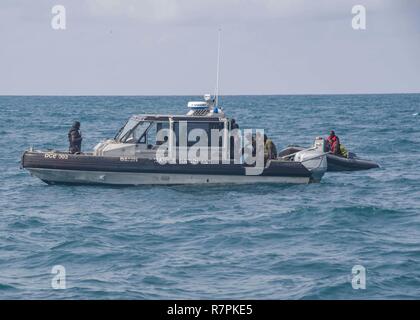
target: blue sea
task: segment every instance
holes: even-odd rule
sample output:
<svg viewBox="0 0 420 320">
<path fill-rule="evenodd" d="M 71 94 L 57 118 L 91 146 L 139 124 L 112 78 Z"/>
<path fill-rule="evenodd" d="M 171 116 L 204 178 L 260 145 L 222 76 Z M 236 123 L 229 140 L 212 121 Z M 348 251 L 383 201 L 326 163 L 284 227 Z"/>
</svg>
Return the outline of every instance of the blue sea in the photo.
<svg viewBox="0 0 420 320">
<path fill-rule="evenodd" d="M 0 133 L 1 137 L 0 190 L 0 299 L 402 299 L 420 299 L 420 95 L 400 95 L 231 96 L 221 97 L 221 104 L 228 115 L 236 119 L 241 128 L 265 129 L 280 150 L 289 144 L 310 145 L 316 136 L 326 136 L 333 128 L 348 150 L 380 163 L 381 169 L 348 173 L 327 173 L 320 183 L 306 185 L 192 186 L 154 186 L 128 187 L 47 185 L 20 169 L 21 153 L 31 146 L 37 149 L 67 149 L 67 132 L 74 120 L 82 121 L 83 150 L 90 150 L 99 141 L 112 137 L 132 113 L 185 113 L 187 102 L 202 98 L 185 96 L 121 97 L 96 96 L 88 97 L 0 97 Z M 52 268 L 57 265 L 65 267 L 66 289 L 58 290 L 52 288 Z M 362 265 L 366 271 L 366 289 L 352 288 L 352 267 Z"/>
</svg>

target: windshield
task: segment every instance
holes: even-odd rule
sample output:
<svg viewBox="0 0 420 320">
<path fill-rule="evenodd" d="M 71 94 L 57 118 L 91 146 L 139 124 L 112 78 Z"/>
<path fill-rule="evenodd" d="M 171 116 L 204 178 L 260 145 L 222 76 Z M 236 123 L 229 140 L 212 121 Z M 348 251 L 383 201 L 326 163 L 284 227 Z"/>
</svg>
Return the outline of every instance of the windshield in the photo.
<svg viewBox="0 0 420 320">
<path fill-rule="evenodd" d="M 121 141 L 127 143 L 146 143 L 146 132 L 149 127 L 150 127 L 151 123 L 146 121 L 145 122 L 141 122 L 131 130 L 124 136 L 123 135 Z"/>
<path fill-rule="evenodd" d="M 138 124 L 138 120 L 133 119 L 129 119 L 125 125 L 121 128 L 119 132 L 115 138 L 115 140 L 119 141 L 131 130 Z"/>
</svg>

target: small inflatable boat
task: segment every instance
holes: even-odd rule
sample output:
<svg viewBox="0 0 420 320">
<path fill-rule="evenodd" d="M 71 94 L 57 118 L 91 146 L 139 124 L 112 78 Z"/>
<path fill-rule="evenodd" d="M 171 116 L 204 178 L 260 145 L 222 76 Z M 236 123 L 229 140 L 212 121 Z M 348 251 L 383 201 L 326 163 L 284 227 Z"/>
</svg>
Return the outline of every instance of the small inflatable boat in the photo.
<svg viewBox="0 0 420 320">
<path fill-rule="evenodd" d="M 330 153 L 327 153 L 327 171 L 333 172 L 350 171 L 354 171 L 371 169 L 380 167 L 379 164 L 371 160 L 359 158 L 356 154 L 349 152 L 347 157 Z M 289 159 L 293 158 L 295 154 L 303 150 L 308 150 L 312 148 L 306 148 L 298 146 L 291 145 L 280 151 L 278 157 L 284 159 Z"/>
</svg>

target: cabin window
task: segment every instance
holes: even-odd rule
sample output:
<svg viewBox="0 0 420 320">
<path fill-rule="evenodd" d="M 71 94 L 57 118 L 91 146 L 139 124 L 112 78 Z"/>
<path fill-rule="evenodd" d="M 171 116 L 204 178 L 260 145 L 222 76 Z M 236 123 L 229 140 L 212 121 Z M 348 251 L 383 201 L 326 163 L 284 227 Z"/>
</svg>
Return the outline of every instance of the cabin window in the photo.
<svg viewBox="0 0 420 320">
<path fill-rule="evenodd" d="M 211 134 L 212 130 L 218 130 L 219 134 L 218 140 L 218 144 L 214 144 L 217 145 L 221 148 L 222 146 L 223 148 L 223 135 L 222 131 L 224 128 L 224 123 L 222 122 L 217 122 L 213 123 L 209 123 L 210 131 L 210 140 L 209 142 L 210 146 L 212 142 L 211 139 Z"/>
<path fill-rule="evenodd" d="M 212 143 L 211 138 L 211 130 L 215 129 L 220 131 L 224 128 L 224 124 L 221 122 L 192 122 L 188 121 L 187 124 L 187 138 L 191 131 L 195 129 L 200 129 L 204 131 L 207 135 L 208 145 L 210 147 Z M 179 147 L 180 136 L 179 133 L 179 122 L 174 122 L 174 131 L 176 138 L 176 146 Z M 198 136 L 195 141 L 187 141 L 187 146 L 189 147 L 194 145 L 198 142 L 200 138 Z M 218 139 L 219 141 L 218 146 L 222 148 L 222 136 L 221 132 Z"/>
<path fill-rule="evenodd" d="M 165 138 L 163 137 L 161 135 L 161 139 L 157 139 L 157 133 L 162 130 L 169 130 L 170 126 L 169 127 L 169 122 L 160 122 L 156 124 L 156 133 L 155 137 L 156 145 L 160 145 L 164 143 L 165 142 Z M 167 131 L 162 133 L 165 134 L 167 136 L 169 135 L 169 132 Z"/>
<path fill-rule="evenodd" d="M 161 145 L 165 140 L 164 138 L 158 141 L 158 137 L 157 133 L 161 130 L 169 129 L 169 122 L 152 122 L 148 128 L 146 134 L 145 132 L 144 136 L 146 140 L 145 141 L 141 139 L 140 143 L 146 143 L 148 147 L 148 148 L 152 148 L 157 145 Z M 170 133 L 166 131 L 164 134 L 167 135 Z"/>
<path fill-rule="evenodd" d="M 143 121 L 145 122 L 140 122 L 126 137 L 124 142 L 127 143 L 146 143 L 146 133 L 147 129 L 151 126 L 151 122 Z"/>
<path fill-rule="evenodd" d="M 199 130 L 198 134 L 199 134 L 204 131 L 207 136 L 207 143 L 210 147 L 210 136 L 209 123 L 203 122 L 189 122 L 188 121 L 187 126 L 188 138 L 190 135 L 191 131 L 197 129 Z M 201 137 L 196 137 L 196 140 L 190 141 L 189 139 L 187 142 L 187 146 L 189 147 L 194 145 L 202 139 Z"/>
<path fill-rule="evenodd" d="M 133 119 L 129 119 L 126 123 L 121 129 L 120 131 L 115 138 L 116 140 L 120 141 L 125 140 L 125 137 L 129 131 L 131 131 L 138 123 L 138 121 Z"/>
</svg>

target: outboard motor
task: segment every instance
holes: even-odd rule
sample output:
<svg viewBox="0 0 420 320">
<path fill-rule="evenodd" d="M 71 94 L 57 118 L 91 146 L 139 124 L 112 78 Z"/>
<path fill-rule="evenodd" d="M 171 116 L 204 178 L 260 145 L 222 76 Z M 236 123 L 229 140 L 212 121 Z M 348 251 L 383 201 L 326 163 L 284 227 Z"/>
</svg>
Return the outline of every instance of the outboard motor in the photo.
<svg viewBox="0 0 420 320">
<path fill-rule="evenodd" d="M 294 157 L 294 161 L 301 162 L 312 174 L 312 180 L 316 182 L 320 181 L 327 169 L 327 159 L 325 149 L 325 140 L 321 137 L 317 137 L 314 142 L 313 147 L 297 152 Z"/>
</svg>

